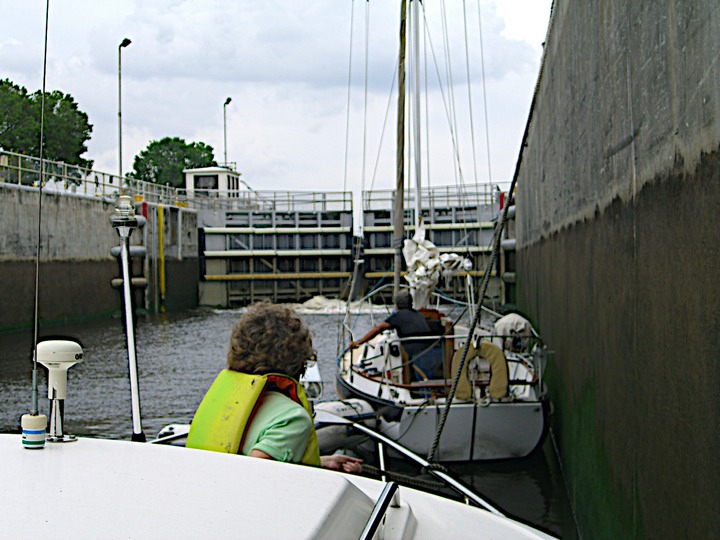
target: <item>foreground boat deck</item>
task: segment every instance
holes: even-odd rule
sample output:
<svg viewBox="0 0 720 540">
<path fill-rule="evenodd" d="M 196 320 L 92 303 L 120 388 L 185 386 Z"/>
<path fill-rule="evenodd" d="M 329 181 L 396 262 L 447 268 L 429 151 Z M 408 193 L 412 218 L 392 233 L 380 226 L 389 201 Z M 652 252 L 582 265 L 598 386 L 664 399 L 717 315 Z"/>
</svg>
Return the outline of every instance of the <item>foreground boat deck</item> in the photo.
<svg viewBox="0 0 720 540">
<path fill-rule="evenodd" d="M 12 537 L 22 536 L 155 538 L 162 537 L 222 537 L 338 539 L 359 537 L 385 484 L 364 478 L 314 468 L 225 454 L 167 446 L 96 439 L 81 439 L 74 443 L 48 444 L 41 450 L 24 450 L 19 435 L 0 435 L 0 451 L 4 464 L 0 472 L 0 482 L 13 497 L 5 497 L 0 514 L 5 524 L 4 531 Z M 399 506 L 388 510 L 385 523 L 385 538 L 436 538 L 442 533 L 461 538 L 550 538 L 521 524 L 476 508 L 402 487 Z"/>
</svg>

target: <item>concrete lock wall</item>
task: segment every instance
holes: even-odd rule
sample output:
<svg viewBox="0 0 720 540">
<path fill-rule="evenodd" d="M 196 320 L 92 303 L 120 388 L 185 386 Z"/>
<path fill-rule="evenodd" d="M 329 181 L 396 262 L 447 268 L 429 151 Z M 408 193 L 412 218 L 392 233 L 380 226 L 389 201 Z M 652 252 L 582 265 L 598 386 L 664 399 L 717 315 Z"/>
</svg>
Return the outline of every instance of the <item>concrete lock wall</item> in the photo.
<svg viewBox="0 0 720 540">
<path fill-rule="evenodd" d="M 198 306 L 198 226 L 197 215 L 195 211 L 172 206 L 146 203 L 138 206 L 138 211 L 147 217 L 146 230 L 142 230 L 143 240 L 147 247 L 149 255 L 147 263 L 148 285 L 147 297 L 148 309 L 152 311 L 172 311 Z M 164 261 L 159 260 L 160 254 L 158 248 L 160 238 L 162 237 Z M 162 234 L 160 234 L 160 213 L 162 213 Z M 159 278 L 163 272 L 166 278 L 163 283 Z"/>
<path fill-rule="evenodd" d="M 547 375 L 555 412 L 552 421 L 568 481 L 569 492 L 583 538 L 720 538 L 719 396 L 720 296 L 716 270 L 720 267 L 720 229 L 715 223 L 720 210 L 720 4 L 715 0 L 678 1 L 621 0 L 592 3 L 556 0 L 544 66 L 518 172 L 517 203 L 519 297 L 522 306 L 538 325 L 554 356 Z"/>
<path fill-rule="evenodd" d="M 111 287 L 111 279 L 121 276 L 118 261 L 109 253 L 112 247 L 119 245 L 119 237 L 108 220 L 114 209 L 114 203 L 99 198 L 43 192 L 39 279 L 39 317 L 42 325 L 53 325 L 86 319 L 110 317 L 121 308 L 119 292 Z M 3 288 L 0 297 L 0 331 L 11 331 L 31 327 L 33 323 L 39 198 L 37 189 L 5 184 L 0 184 L 0 279 Z M 166 305 L 169 310 L 197 306 L 197 226 L 195 213 L 182 212 L 182 237 L 172 233 L 177 224 L 178 209 L 167 208 L 165 226 Z M 143 231 L 136 231 L 131 238 L 133 244 L 143 244 Z M 133 261 L 134 275 L 142 273 L 142 263 Z M 183 246 L 182 259 L 178 259 L 177 241 Z M 137 293 L 136 300 L 142 302 L 142 293 Z M 157 242 L 154 251 L 147 249 L 151 255 L 157 253 Z"/>
</svg>

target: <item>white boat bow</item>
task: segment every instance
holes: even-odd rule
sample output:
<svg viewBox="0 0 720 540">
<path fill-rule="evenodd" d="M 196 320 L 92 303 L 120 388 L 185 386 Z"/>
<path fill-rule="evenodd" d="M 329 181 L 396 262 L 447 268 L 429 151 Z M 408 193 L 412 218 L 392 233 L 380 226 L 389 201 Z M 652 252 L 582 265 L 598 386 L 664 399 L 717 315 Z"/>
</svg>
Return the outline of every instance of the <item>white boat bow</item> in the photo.
<svg viewBox="0 0 720 540">
<path fill-rule="evenodd" d="M 76 442 L 49 444 L 42 450 L 23 449 L 20 435 L 0 435 L 0 452 L 3 457 L 0 480 L 6 491 L 0 515 L 4 523 L 3 530 L 8 537 L 101 538 L 277 538 L 340 539 L 361 538 L 387 483 L 321 469 L 233 455 L 161 445 L 134 442 L 79 438 Z M 389 505 L 371 538 L 451 538 L 542 539 L 552 538 L 525 525 L 474 507 L 408 488 L 399 489 L 399 506 Z"/>
</svg>

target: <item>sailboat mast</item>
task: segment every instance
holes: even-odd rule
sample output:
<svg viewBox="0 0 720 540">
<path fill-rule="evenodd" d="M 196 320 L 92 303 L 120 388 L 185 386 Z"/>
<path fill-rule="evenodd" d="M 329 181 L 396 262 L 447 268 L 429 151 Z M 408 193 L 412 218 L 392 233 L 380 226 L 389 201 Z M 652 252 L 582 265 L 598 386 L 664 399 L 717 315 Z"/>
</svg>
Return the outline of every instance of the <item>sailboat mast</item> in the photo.
<svg viewBox="0 0 720 540">
<path fill-rule="evenodd" d="M 405 147 L 404 143 L 405 125 L 405 79 L 406 71 L 405 64 L 407 0 L 401 0 L 400 35 L 400 45 L 398 69 L 398 97 L 397 120 L 396 182 L 393 211 L 393 246 L 395 250 L 394 261 L 394 276 L 393 287 L 394 297 L 396 297 L 400 289 L 400 281 L 402 265 L 402 250 L 404 238 L 404 188 L 405 172 L 404 157 Z"/>
<path fill-rule="evenodd" d="M 412 124 L 413 128 L 413 141 L 416 192 L 415 197 L 415 224 L 416 232 L 422 223 L 421 204 L 421 188 L 422 184 L 421 169 L 422 154 L 421 156 L 420 91 L 420 27 L 419 23 L 420 19 L 420 0 L 413 0 L 411 15 L 412 29 L 411 40 L 413 59 L 412 63 L 413 69 L 413 88 L 411 101 L 413 112 Z"/>
</svg>

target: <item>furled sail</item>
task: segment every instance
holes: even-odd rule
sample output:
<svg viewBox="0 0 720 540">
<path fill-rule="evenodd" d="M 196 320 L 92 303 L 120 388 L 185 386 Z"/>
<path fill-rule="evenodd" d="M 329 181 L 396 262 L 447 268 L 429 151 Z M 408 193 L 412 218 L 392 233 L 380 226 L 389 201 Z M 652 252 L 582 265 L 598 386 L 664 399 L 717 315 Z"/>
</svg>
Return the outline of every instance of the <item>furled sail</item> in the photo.
<svg viewBox="0 0 720 540">
<path fill-rule="evenodd" d="M 419 309 L 428 307 L 432 293 L 441 278 L 449 278 L 460 270 L 468 270 L 473 264 L 464 257 L 455 253 L 441 253 L 431 241 L 426 239 L 426 232 L 424 227 L 421 223 L 417 228 L 413 238 L 404 240 L 403 253 L 407 268 L 406 280 L 410 286 L 414 308 Z"/>
</svg>

